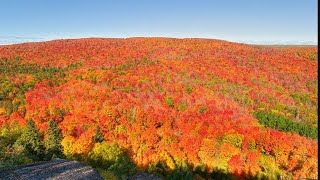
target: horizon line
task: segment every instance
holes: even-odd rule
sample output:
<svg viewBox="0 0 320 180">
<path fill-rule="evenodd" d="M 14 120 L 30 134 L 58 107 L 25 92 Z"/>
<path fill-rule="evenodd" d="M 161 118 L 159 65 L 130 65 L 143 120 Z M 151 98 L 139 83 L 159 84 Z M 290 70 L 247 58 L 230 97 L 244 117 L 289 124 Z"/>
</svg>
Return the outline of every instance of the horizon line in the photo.
<svg viewBox="0 0 320 180">
<path fill-rule="evenodd" d="M 30 43 L 45 42 L 59 40 L 85 39 L 95 38 L 100 39 L 109 39 L 107 38 L 114 39 L 119 39 L 140 38 L 162 38 L 183 39 L 198 39 L 217 40 L 243 44 L 254 45 L 286 45 L 290 46 L 291 45 L 296 46 L 294 45 L 313 46 L 318 46 L 318 42 L 317 41 L 305 40 L 272 40 L 268 41 L 264 40 L 233 40 L 223 39 L 208 37 L 184 37 L 162 36 L 135 36 L 119 37 L 109 36 L 111 37 L 101 36 L 94 36 L 72 37 L 68 37 L 52 38 L 32 37 L 10 36 L 0 35 L 0 46 L 7 45 L 13 45 L 26 43 Z"/>
</svg>

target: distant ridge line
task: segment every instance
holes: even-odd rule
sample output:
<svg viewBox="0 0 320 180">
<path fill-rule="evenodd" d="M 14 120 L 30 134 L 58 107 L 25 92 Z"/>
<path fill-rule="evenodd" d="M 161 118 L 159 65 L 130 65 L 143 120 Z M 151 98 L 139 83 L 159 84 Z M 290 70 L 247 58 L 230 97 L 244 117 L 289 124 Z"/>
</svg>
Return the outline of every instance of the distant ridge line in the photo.
<svg viewBox="0 0 320 180">
<path fill-rule="evenodd" d="M 146 37 L 141 36 L 125 37 L 85 37 L 65 38 L 53 39 L 49 38 L 49 39 L 37 37 L 30 37 L 10 36 L 0 35 L 0 45 L 10 45 L 26 43 L 37 42 L 44 42 L 60 40 L 66 40 L 87 39 L 131 39 L 135 38 L 140 39 L 145 38 L 149 39 L 150 38 L 154 38 L 175 39 L 190 39 L 209 40 L 213 40 L 224 41 L 234 43 L 246 44 L 251 45 L 272 45 L 270 46 L 278 45 L 285 46 L 283 45 L 290 46 L 296 46 L 300 45 L 305 46 L 318 46 L 318 42 L 312 41 L 263 41 L 241 40 L 229 40 L 213 38 L 201 37 L 203 38 L 195 37 L 169 37 L 159 36 L 150 37 L 146 36 Z"/>
</svg>

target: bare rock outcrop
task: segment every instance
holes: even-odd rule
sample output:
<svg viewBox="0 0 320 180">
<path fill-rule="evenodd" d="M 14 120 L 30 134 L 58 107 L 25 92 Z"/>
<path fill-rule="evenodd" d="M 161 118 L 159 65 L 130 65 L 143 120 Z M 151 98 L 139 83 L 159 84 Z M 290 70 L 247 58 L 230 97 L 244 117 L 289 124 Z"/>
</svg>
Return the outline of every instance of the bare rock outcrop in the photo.
<svg viewBox="0 0 320 180">
<path fill-rule="evenodd" d="M 91 166 L 81 163 L 77 161 L 71 161 L 63 159 L 55 159 L 50 161 L 44 162 L 39 162 L 31 164 L 19 166 L 17 167 L 1 171 L 0 172 L 0 179 L 7 180 L 44 180 L 42 179 L 51 180 L 88 180 L 86 179 L 95 180 L 104 180 Z"/>
</svg>

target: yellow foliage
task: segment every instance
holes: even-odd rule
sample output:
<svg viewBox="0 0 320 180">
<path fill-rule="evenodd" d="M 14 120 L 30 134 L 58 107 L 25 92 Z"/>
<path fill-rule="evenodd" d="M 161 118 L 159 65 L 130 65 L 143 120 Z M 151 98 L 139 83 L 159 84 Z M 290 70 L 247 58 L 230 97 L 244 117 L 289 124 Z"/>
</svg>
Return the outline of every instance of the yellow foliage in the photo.
<svg viewBox="0 0 320 180">
<path fill-rule="evenodd" d="M 262 155 L 259 161 L 259 165 L 263 167 L 264 171 L 265 174 L 263 175 L 268 175 L 268 178 L 271 179 L 277 179 L 276 174 L 280 174 L 281 170 L 279 170 L 278 166 L 276 164 L 275 160 L 272 156 L 268 156 L 263 154 Z"/>
<path fill-rule="evenodd" d="M 216 153 L 217 146 L 216 148 L 217 143 L 216 141 L 211 139 L 205 138 L 204 140 L 203 138 L 202 144 L 199 151 L 198 156 L 199 156 L 202 163 L 207 165 L 209 169 L 212 169 L 214 166 L 214 161 L 213 163 L 214 156 Z"/>
<path fill-rule="evenodd" d="M 4 114 L 5 112 L 5 108 L 0 108 L 0 115 Z"/>
<path fill-rule="evenodd" d="M 231 158 L 233 156 L 240 154 L 240 150 L 232 144 L 228 143 L 224 143 L 223 145 L 222 143 L 220 155 L 223 157 Z"/>
<path fill-rule="evenodd" d="M 62 141 L 61 144 L 63 147 L 63 151 L 66 156 L 72 156 L 74 153 L 73 144 L 75 143 L 76 139 L 74 137 L 70 136 L 66 136 Z"/>
<path fill-rule="evenodd" d="M 161 158 L 165 161 L 167 166 L 168 166 L 170 170 L 174 170 L 176 168 L 175 163 L 172 157 L 170 155 L 169 156 L 167 152 L 164 152 L 160 153 Z"/>
<path fill-rule="evenodd" d="M 245 137 L 241 134 L 226 134 L 223 138 L 223 142 L 225 143 L 229 143 L 235 146 L 236 147 L 240 148 L 242 145 L 244 138 Z"/>
<path fill-rule="evenodd" d="M 307 162 L 306 160 L 302 166 L 302 169 L 296 174 L 294 173 L 296 178 L 303 177 L 307 177 L 313 179 L 317 179 L 318 177 L 318 159 L 314 158 L 310 158 L 310 160 L 309 158 Z"/>
<path fill-rule="evenodd" d="M 126 131 L 126 126 L 122 125 L 118 125 L 118 127 L 117 125 L 115 129 L 117 133 L 122 134 L 120 133 L 125 133 Z"/>
</svg>

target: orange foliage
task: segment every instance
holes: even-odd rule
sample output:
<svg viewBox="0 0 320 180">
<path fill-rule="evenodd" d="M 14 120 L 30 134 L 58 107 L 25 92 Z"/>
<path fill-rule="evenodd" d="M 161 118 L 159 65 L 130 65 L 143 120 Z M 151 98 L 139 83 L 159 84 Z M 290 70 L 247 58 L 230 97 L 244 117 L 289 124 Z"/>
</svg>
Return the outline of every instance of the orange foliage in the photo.
<svg viewBox="0 0 320 180">
<path fill-rule="evenodd" d="M 40 128 L 45 129 L 44 124 L 54 118 L 59 124 L 64 137 L 62 144 L 66 155 L 79 154 L 86 155 L 94 145 L 93 138 L 97 124 L 100 128 L 106 141 L 111 142 L 115 141 L 122 147 L 128 150 L 130 155 L 137 164 L 145 167 L 151 163 L 164 162 L 169 169 L 174 169 L 179 161 L 185 160 L 190 166 L 202 164 L 212 170 L 217 166 L 217 159 L 222 158 L 234 174 L 249 173 L 256 174 L 264 170 L 259 164 L 262 154 L 274 158 L 277 167 L 286 168 L 288 174 L 293 173 L 294 177 L 316 177 L 318 168 L 316 160 L 318 156 L 317 141 L 294 134 L 263 128 L 250 113 L 259 109 L 272 110 L 305 123 L 309 117 L 317 117 L 314 109 L 317 105 L 317 91 L 314 85 L 317 80 L 317 61 L 313 54 L 317 54 L 316 48 L 277 48 L 253 46 L 216 40 L 196 39 L 144 38 L 130 38 L 128 39 L 98 39 L 64 40 L 8 46 L 0 46 L 0 56 L 9 58 L 22 57 L 21 63 L 33 63 L 38 65 L 65 68 L 66 76 L 60 79 L 61 83 L 48 85 L 49 80 L 37 83 L 33 89 L 26 92 L 26 114 L 23 118 L 17 111 L 8 117 L 0 116 L 0 126 L 7 121 L 17 120 L 18 124 L 25 125 L 25 119 L 32 118 Z M 301 104 L 291 95 L 300 92 L 308 94 L 308 103 Z M 295 117 L 288 115 L 290 108 L 301 113 Z M 317 125 L 316 119 L 311 119 L 314 125 Z"/>
</svg>

